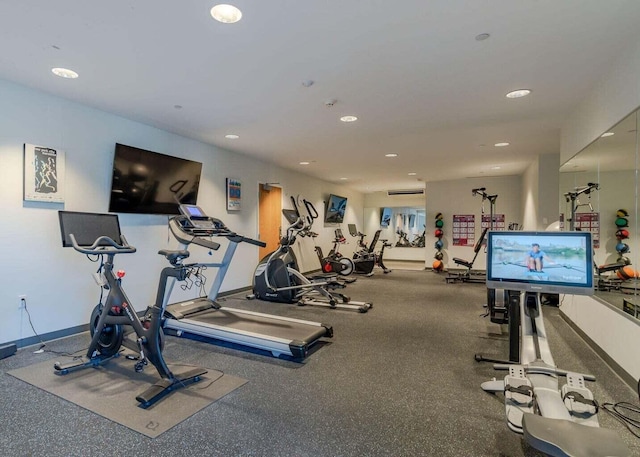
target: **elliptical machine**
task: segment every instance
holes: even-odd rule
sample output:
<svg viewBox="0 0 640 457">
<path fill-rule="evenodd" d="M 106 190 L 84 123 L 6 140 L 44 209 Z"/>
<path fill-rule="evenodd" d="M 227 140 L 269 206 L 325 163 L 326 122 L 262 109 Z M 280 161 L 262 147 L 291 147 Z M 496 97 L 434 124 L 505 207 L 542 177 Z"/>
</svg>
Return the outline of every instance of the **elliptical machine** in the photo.
<svg viewBox="0 0 640 457">
<path fill-rule="evenodd" d="M 303 199 L 301 203 L 308 215 L 301 216 L 295 197 L 291 197 L 292 203 L 295 209 L 282 209 L 283 214 L 290 224 L 285 235 L 280 241 L 278 249 L 264 257 L 259 263 L 254 273 L 253 292 L 248 298 L 255 298 L 273 302 L 290 303 L 296 303 L 301 306 L 308 305 L 313 305 L 339 309 L 354 310 L 364 314 L 374 305 L 370 302 L 361 302 L 351 301 L 350 297 L 334 291 L 345 287 L 344 281 L 337 281 L 337 273 L 315 275 L 308 278 L 299 271 L 297 260 L 292 248 L 298 236 L 309 232 L 314 219 L 318 217 L 315 209 L 309 201 Z"/>
<path fill-rule="evenodd" d="M 139 354 L 135 366 L 135 371 L 140 373 L 149 362 L 154 366 L 162 379 L 135 397 L 142 408 L 147 408 L 171 392 L 200 380 L 207 370 L 200 368 L 194 368 L 179 375 L 172 374 L 162 355 L 163 343 L 163 335 L 161 326 L 164 309 L 163 305 L 166 285 L 169 278 L 184 280 L 186 276 L 186 269 L 181 266 L 166 267 L 162 270 L 155 304 L 148 307 L 142 318 L 138 317 L 123 289 L 121 284 L 125 271 L 114 272 L 114 257 L 119 254 L 136 253 L 136 248 L 128 244 L 126 238 L 121 234 L 117 215 L 59 211 L 59 218 L 62 236 L 63 247 L 72 247 L 80 253 L 98 256 L 101 262 L 97 277 L 101 288 L 109 291 L 105 301 L 98 303 L 92 312 L 89 324 L 91 339 L 85 358 L 65 364 L 55 361 L 54 368 L 57 375 L 65 375 L 81 369 L 98 367 L 119 356 L 122 345 Z M 163 255 L 173 264 L 174 259 L 187 257 L 189 252 L 161 250 L 159 254 Z M 132 331 L 125 333 L 125 326 L 130 327 Z"/>
<path fill-rule="evenodd" d="M 354 253 L 353 257 L 356 273 L 362 274 L 366 276 L 372 276 L 375 265 L 382 269 L 385 274 L 389 274 L 392 270 L 386 267 L 383 258 L 385 248 L 392 247 L 388 240 L 380 240 L 382 243 L 381 251 L 375 252 L 375 248 L 380 237 L 381 230 L 377 230 L 374 235 L 373 239 L 368 247 L 364 241 L 366 235 L 356 230 L 355 224 L 348 224 L 348 228 L 351 236 L 358 238 L 358 250 Z"/>
</svg>

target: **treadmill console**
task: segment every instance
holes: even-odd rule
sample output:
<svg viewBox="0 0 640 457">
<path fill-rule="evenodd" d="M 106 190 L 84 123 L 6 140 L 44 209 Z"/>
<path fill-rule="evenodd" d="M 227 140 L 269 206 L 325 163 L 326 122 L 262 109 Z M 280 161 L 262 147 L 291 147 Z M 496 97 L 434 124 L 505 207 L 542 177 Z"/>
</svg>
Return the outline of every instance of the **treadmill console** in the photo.
<svg viewBox="0 0 640 457">
<path fill-rule="evenodd" d="M 179 205 L 179 209 L 183 216 L 179 221 L 183 229 L 194 234 L 214 234 L 222 232 L 228 232 L 228 229 L 223 222 L 217 219 L 207 216 L 199 206 L 182 204 Z"/>
</svg>

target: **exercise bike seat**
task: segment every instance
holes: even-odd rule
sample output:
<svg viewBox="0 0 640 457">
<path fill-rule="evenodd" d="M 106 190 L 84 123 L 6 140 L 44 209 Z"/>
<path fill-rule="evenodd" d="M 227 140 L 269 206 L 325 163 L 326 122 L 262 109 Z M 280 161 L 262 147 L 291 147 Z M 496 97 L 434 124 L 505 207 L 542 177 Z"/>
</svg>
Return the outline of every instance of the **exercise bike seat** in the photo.
<svg viewBox="0 0 640 457">
<path fill-rule="evenodd" d="M 190 256 L 190 252 L 187 250 L 168 250 L 164 249 L 158 251 L 158 254 L 165 256 L 172 265 L 176 265 L 179 261 L 187 258 Z"/>
<path fill-rule="evenodd" d="M 534 448 L 550 456 L 556 457 L 624 457 L 632 455 L 628 449 L 621 440 L 615 431 L 603 428 L 581 425 L 569 420 L 547 418 L 529 413 L 525 413 L 522 420 L 524 438 Z"/>
</svg>

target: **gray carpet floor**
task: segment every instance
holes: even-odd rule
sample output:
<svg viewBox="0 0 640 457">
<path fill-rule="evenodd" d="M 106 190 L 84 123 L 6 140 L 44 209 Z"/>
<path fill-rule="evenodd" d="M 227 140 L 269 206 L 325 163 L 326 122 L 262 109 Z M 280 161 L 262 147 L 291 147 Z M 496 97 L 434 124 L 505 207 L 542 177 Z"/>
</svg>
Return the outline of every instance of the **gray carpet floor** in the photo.
<svg viewBox="0 0 640 457">
<path fill-rule="evenodd" d="M 34 354 L 26 349 L 0 363 L 0 409 L 1 413 L 0 456 L 101 456 L 105 455 L 170 456 L 538 456 L 520 437 L 507 429 L 502 398 L 482 392 L 479 383 L 504 373 L 496 373 L 489 364 L 477 364 L 472 357 L 477 352 L 504 358 L 507 354 L 507 339 L 498 326 L 481 317 L 486 289 L 480 284 L 446 285 L 443 276 L 427 271 L 396 271 L 360 279 L 347 289 L 354 300 L 372 300 L 375 306 L 368 314 L 245 300 L 241 296 L 226 298 L 224 305 L 319 321 L 334 325 L 335 336 L 320 347 L 302 364 L 220 346 L 169 337 L 165 348 L 166 358 L 186 364 L 199 364 L 250 380 L 247 385 L 202 410 L 154 440 L 148 438 L 5 374 L 8 370 L 48 359 L 60 359 L 52 353 Z M 604 364 L 560 317 L 557 308 L 544 307 L 547 327 L 556 363 L 563 368 L 595 374 L 599 382 L 590 385 L 599 401 L 638 401 L 636 394 Z M 636 455 L 640 455 L 640 443 L 613 419 L 601 412 L 601 425 L 615 429 Z M 84 334 L 50 343 L 47 347 L 58 351 L 76 351 L 86 347 L 89 338 Z M 36 325 L 44 316 L 33 316 Z"/>
</svg>

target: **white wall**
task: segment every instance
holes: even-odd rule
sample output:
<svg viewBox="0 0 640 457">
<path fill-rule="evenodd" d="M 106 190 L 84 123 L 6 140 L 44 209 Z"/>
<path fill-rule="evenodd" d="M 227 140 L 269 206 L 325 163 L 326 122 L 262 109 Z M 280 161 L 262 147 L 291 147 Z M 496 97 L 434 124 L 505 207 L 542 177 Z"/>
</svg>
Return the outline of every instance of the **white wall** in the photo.
<svg viewBox="0 0 640 457">
<path fill-rule="evenodd" d="M 397 227 L 395 218 L 396 214 L 392 214 L 392 223 L 386 228 L 380 226 L 380 210 L 385 207 L 394 208 L 394 213 L 397 213 L 402 207 L 402 213 L 416 213 L 418 208 L 425 209 L 425 195 L 394 195 L 390 196 L 385 192 L 365 193 L 364 200 L 364 231 L 368 236 L 368 241 L 377 230 L 381 230 L 380 240 L 384 239 L 389 240 L 394 246 L 398 238 L 395 232 Z M 425 260 L 425 249 L 421 248 L 400 248 L 396 249 L 393 247 L 385 250 L 384 257 L 391 260 Z M 410 230 L 408 236 L 410 241 L 413 240 L 414 235 L 421 234 L 423 230 L 422 226 L 417 226 L 412 230 Z M 407 208 L 417 208 L 412 211 Z"/>
<path fill-rule="evenodd" d="M 99 290 L 90 276 L 97 267 L 75 251 L 61 247 L 57 210 L 107 212 L 114 146 L 118 142 L 202 162 L 204 170 L 197 203 L 208 213 L 223 220 L 232 229 L 249 237 L 257 234 L 257 186 L 259 182 L 281 182 L 284 190 L 284 205 L 288 208 L 289 195 L 303 194 L 322 211 L 324 198 L 330 193 L 345 195 L 349 200 L 345 221 L 362 225 L 363 195 L 346 187 L 325 182 L 116 116 L 0 80 L 0 158 L 0 193 L 3 198 L 3 223 L 0 250 L 5 256 L 0 268 L 2 283 L 0 290 L 0 343 L 32 337 L 25 313 L 18 309 L 18 295 L 26 294 L 36 330 L 42 334 L 86 324 L 92 307 L 98 302 Z M 166 216 L 122 214 L 120 218 L 123 233 L 138 250 L 136 254 L 118 256 L 116 267 L 128 271 L 123 285 L 136 309 L 143 309 L 154 300 L 159 273 L 166 262 L 156 253 L 159 249 L 178 246 L 169 235 Z M 64 205 L 23 202 L 23 142 L 66 150 L 66 200 Z M 252 273 L 258 259 L 257 247 L 241 244 L 222 290 L 230 290 L 250 285 Z M 243 184 L 243 210 L 237 213 L 226 213 L 225 177 L 240 178 Z M 311 270 L 320 267 L 310 239 L 303 239 L 297 248 L 302 270 Z M 327 247 L 334 234 L 319 223 L 313 228 L 321 234 L 317 242 Z M 202 252 L 201 258 L 219 259 L 225 246 L 211 257 Z"/>
<path fill-rule="evenodd" d="M 568 117 L 561 130 L 561 163 L 564 163 L 587 146 L 605 132 L 640 106 L 640 52 L 640 43 L 634 42 L 612 63 L 609 71 L 595 86 L 589 94 L 576 108 L 572 114 Z"/>
<path fill-rule="evenodd" d="M 559 154 L 544 154 L 538 156 L 522 175 L 522 188 L 523 230 L 537 231 L 545 230 L 547 226 L 558 219 L 559 213 L 558 199 L 559 189 Z"/>
<path fill-rule="evenodd" d="M 639 328 L 638 323 L 626 316 L 622 315 L 621 311 L 613 309 L 612 305 L 607 305 L 592 297 L 568 295 L 564 297 L 560 311 L 582 331 L 634 379 L 640 379 L 640 361 L 635 350 L 639 337 Z"/>
<path fill-rule="evenodd" d="M 522 223 L 521 197 L 522 189 L 522 176 L 506 176 L 502 177 L 470 178 L 459 180 L 427 183 L 426 191 L 427 199 L 427 236 L 426 240 L 427 252 L 427 267 L 431 266 L 435 250 L 433 246 L 436 240 L 434 236 L 434 217 L 440 211 L 444 217 L 444 262 L 446 268 L 456 267 L 452 259 L 458 257 L 470 261 L 473 257 L 473 247 L 452 246 L 452 219 L 454 214 L 462 215 L 467 214 L 475 214 L 475 234 L 477 240 L 481 233 L 482 200 L 480 196 L 472 196 L 472 189 L 486 186 L 486 192 L 491 195 L 497 194 L 496 209 L 496 214 L 505 214 L 505 220 L 506 226 L 511 222 Z M 474 265 L 475 269 L 484 270 L 486 266 L 486 254 L 481 250 Z M 484 201 L 485 214 L 489 215 L 490 209 L 489 201 Z"/>
</svg>

